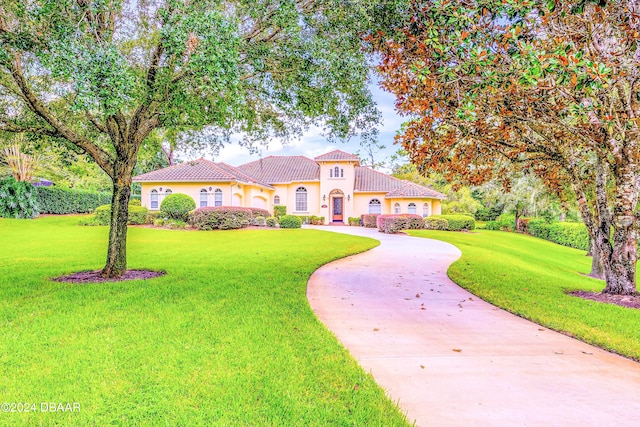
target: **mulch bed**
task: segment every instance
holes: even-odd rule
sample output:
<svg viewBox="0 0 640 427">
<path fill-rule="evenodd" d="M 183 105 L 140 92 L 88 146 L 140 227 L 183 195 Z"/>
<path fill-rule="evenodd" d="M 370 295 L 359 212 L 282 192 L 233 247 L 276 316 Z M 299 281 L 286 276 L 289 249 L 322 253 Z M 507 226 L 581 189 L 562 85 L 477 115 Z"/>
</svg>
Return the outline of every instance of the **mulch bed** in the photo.
<svg viewBox="0 0 640 427">
<path fill-rule="evenodd" d="M 603 303 L 615 304 L 622 307 L 640 309 L 640 294 L 632 295 L 618 295 L 581 291 L 574 291 L 567 294 L 585 299 L 591 300 Z"/>
<path fill-rule="evenodd" d="M 118 278 L 106 278 L 101 276 L 101 270 L 96 270 L 94 271 L 86 271 L 74 273 L 51 279 L 54 281 L 68 283 L 92 283 L 117 282 L 131 280 L 139 280 L 150 279 L 162 276 L 167 273 L 162 271 L 140 270 L 127 270 L 124 275 Z"/>
</svg>

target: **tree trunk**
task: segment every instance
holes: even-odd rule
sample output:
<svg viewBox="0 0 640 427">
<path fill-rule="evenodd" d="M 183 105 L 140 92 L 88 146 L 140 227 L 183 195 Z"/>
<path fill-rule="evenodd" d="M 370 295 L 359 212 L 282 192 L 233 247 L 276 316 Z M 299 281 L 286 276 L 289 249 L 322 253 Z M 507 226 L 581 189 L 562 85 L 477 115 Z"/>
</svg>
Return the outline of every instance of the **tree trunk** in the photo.
<svg viewBox="0 0 640 427">
<path fill-rule="evenodd" d="M 116 174 L 113 180 L 113 192 L 111 208 L 111 218 L 109 236 L 109 240 L 106 263 L 101 273 L 102 277 L 113 278 L 120 277 L 126 272 L 127 266 L 127 260 L 126 247 L 127 241 L 128 205 L 130 197 L 133 171 L 137 158 L 137 153 L 133 157 L 124 155 L 122 160 L 119 155 L 115 165 Z"/>
<path fill-rule="evenodd" d="M 613 215 L 613 249 L 610 256 L 610 268 L 605 267 L 606 277 L 606 285 L 604 293 L 628 295 L 637 294 L 636 283 L 636 266 L 638 254 L 637 243 L 637 231 L 635 225 L 635 215 L 634 211 L 638 202 L 638 194 L 636 186 L 635 164 L 627 159 L 627 163 L 620 162 L 616 165 L 619 172 L 615 177 L 616 181 L 616 188 L 615 203 Z"/>
<path fill-rule="evenodd" d="M 605 280 L 605 273 L 603 259 L 603 250 L 592 240 L 589 251 L 589 254 L 592 258 L 592 262 L 591 271 L 589 276 L 596 279 Z"/>
</svg>

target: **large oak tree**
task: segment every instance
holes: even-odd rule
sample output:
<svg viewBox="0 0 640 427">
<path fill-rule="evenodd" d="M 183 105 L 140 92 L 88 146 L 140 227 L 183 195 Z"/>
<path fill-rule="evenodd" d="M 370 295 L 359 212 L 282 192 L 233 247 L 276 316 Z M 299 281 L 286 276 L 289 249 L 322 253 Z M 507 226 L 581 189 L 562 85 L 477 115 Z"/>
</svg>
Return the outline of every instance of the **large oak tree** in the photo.
<svg viewBox="0 0 640 427">
<path fill-rule="evenodd" d="M 132 177 L 140 146 L 154 129 L 181 131 L 208 129 L 208 142 L 217 142 L 232 133 L 244 134 L 244 144 L 254 144 L 274 136 L 284 138 L 298 135 L 312 123 L 324 126 L 329 137 L 346 137 L 358 130 L 368 130 L 378 117 L 366 85 L 368 68 L 360 37 L 376 29 L 376 25 L 393 16 L 392 2 L 381 4 L 365 1 L 311 0 L 4 0 L 0 5 L 0 130 L 46 136 L 83 150 L 91 156 L 113 181 L 112 213 L 107 260 L 102 274 L 109 277 L 120 276 L 126 269 L 126 242 L 128 207 Z"/>
<path fill-rule="evenodd" d="M 594 245 L 594 264 L 600 263 L 606 283 L 605 292 L 627 294 L 636 292 L 635 269 L 637 258 L 637 237 L 635 212 L 638 201 L 640 92 L 638 62 L 640 58 L 640 5 L 633 1 L 587 1 L 571 2 L 522 0 L 422 1 L 411 1 L 406 21 L 390 33 L 380 32 L 369 38 L 372 48 L 381 54 L 380 71 L 384 87 L 397 96 L 397 109 L 410 118 L 398 138 L 422 170 L 434 170 L 465 178 L 468 183 L 477 184 L 494 177 L 508 176 L 507 170 L 518 170 L 537 174 L 552 189 L 561 194 L 568 187 L 573 190 Z"/>
</svg>

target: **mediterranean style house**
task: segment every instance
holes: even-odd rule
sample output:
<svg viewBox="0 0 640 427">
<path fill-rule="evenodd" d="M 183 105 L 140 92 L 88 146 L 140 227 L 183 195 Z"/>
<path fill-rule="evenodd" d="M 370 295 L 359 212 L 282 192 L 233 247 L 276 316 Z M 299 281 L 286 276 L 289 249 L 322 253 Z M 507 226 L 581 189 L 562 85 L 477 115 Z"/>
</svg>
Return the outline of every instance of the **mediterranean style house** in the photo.
<svg viewBox="0 0 640 427">
<path fill-rule="evenodd" d="M 142 205 L 151 210 L 158 210 L 163 198 L 172 193 L 183 193 L 192 197 L 198 207 L 223 206 L 257 207 L 273 211 L 276 205 L 285 205 L 287 214 L 325 217 L 325 224 L 347 222 L 348 217 L 358 217 L 363 214 L 411 213 L 426 216 L 441 213 L 441 201 L 445 196 L 437 191 L 408 181 L 404 181 L 360 165 L 358 157 L 340 150 L 335 150 L 312 159 L 302 156 L 271 156 L 235 167 L 224 163 L 215 163 L 201 158 L 136 176 L 133 180 L 141 184 Z"/>
</svg>

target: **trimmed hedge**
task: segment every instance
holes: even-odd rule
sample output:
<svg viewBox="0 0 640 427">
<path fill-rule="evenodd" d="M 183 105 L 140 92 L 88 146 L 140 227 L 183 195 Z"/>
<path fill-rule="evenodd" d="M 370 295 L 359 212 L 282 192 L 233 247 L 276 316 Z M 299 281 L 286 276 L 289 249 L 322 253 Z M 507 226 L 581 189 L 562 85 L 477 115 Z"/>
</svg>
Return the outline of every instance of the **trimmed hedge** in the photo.
<svg viewBox="0 0 640 427">
<path fill-rule="evenodd" d="M 111 203 L 111 193 L 82 190 L 70 189 L 58 187 L 36 187 L 36 196 L 39 208 L 41 213 L 50 214 L 59 214 L 88 213 L 94 211 L 98 206 Z"/>
<path fill-rule="evenodd" d="M 413 214 L 392 214 L 388 215 L 377 215 L 377 226 L 380 232 L 390 234 L 394 234 L 402 230 L 409 229 L 419 229 L 424 227 L 423 219 L 421 216 Z"/>
<path fill-rule="evenodd" d="M 300 217 L 292 215 L 285 215 L 279 218 L 280 229 L 281 228 L 301 228 L 302 224 L 302 221 Z"/>
<path fill-rule="evenodd" d="M 260 217 L 258 216 L 265 217 L 265 218 L 271 216 L 271 214 L 268 210 L 260 208 L 252 207 L 247 208 L 250 209 L 253 217 Z"/>
<path fill-rule="evenodd" d="M 362 214 L 361 217 L 362 223 L 364 227 L 371 228 L 376 228 L 377 226 L 377 217 L 381 214 Z"/>
<path fill-rule="evenodd" d="M 448 224 L 447 230 L 452 231 L 472 230 L 475 229 L 475 220 L 472 216 L 462 215 L 434 215 L 429 218 L 439 218 L 447 220 Z"/>
<path fill-rule="evenodd" d="M 486 223 L 485 228 L 489 230 L 500 231 L 514 231 L 515 227 L 515 215 L 502 214 L 494 221 L 490 221 Z"/>
<path fill-rule="evenodd" d="M 187 219 L 188 213 L 196 208 L 196 204 L 193 198 L 185 194 L 177 193 L 166 196 L 162 201 L 160 207 L 160 211 L 165 214 L 168 218 L 183 221 Z"/>
<path fill-rule="evenodd" d="M 220 207 L 204 207 L 194 210 L 189 216 L 189 223 L 195 228 L 201 230 L 211 230 L 218 229 L 222 230 L 235 229 L 239 229 L 252 223 L 253 219 L 251 208 L 235 207 L 222 206 Z"/>
<path fill-rule="evenodd" d="M 449 224 L 447 220 L 443 218 L 433 217 L 425 217 L 424 220 L 424 228 L 431 230 L 448 230 Z"/>
<path fill-rule="evenodd" d="M 538 237 L 566 246 L 587 251 L 590 245 L 590 237 L 586 227 L 583 223 L 579 223 L 557 222 L 545 225 L 540 224 L 537 219 L 532 228 L 532 221 L 529 221 L 528 232 L 532 235 Z"/>
<path fill-rule="evenodd" d="M 133 225 L 141 225 L 147 223 L 147 218 L 148 210 L 144 207 L 130 204 L 128 207 L 128 224 Z M 91 225 L 110 225 L 111 217 L 111 207 L 110 203 L 105 205 L 99 206 L 95 209 L 95 215 Z"/>
<path fill-rule="evenodd" d="M 348 225 L 353 226 L 359 226 L 360 224 L 360 218 L 356 217 L 348 217 Z"/>
</svg>

